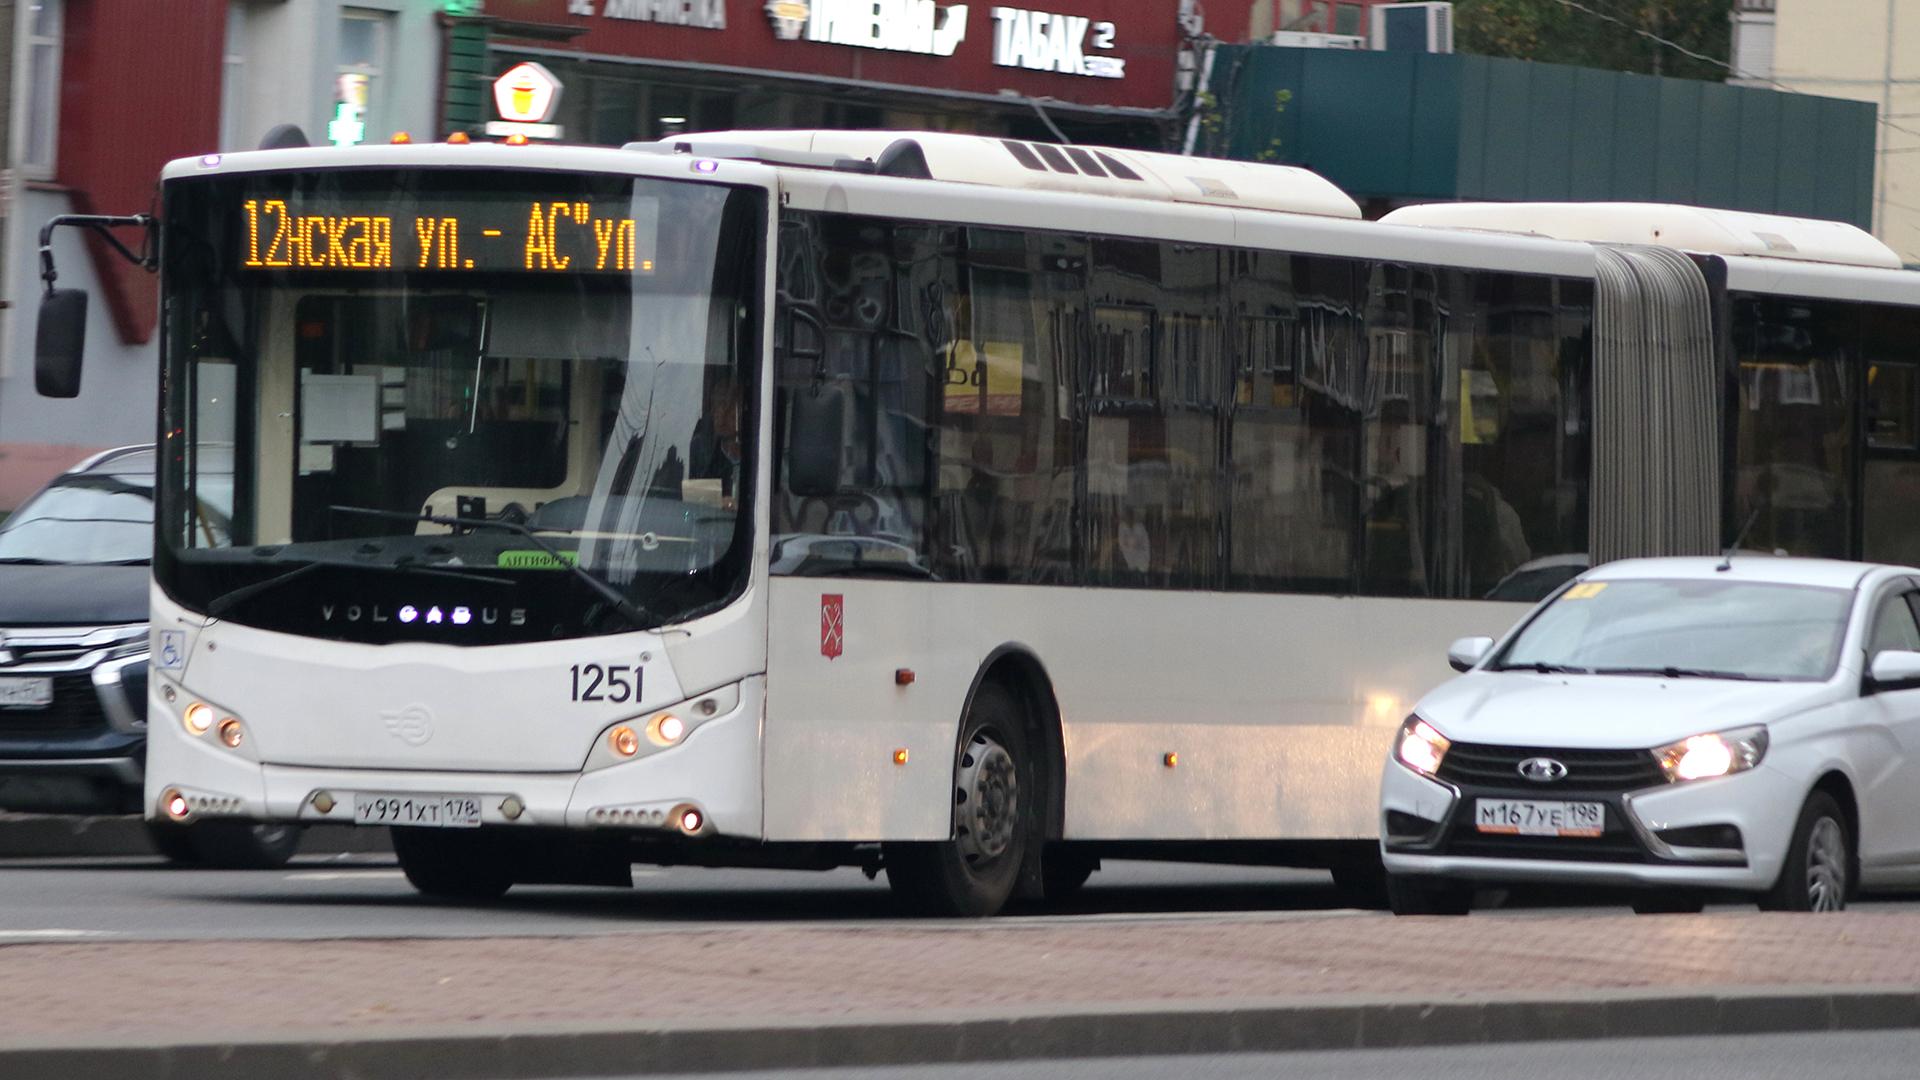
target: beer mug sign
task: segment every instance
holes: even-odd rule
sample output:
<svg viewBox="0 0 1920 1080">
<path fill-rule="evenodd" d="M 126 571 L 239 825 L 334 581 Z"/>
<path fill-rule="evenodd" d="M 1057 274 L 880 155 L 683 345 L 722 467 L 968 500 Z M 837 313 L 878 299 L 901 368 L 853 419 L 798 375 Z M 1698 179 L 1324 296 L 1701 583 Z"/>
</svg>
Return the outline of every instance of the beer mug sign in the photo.
<svg viewBox="0 0 1920 1080">
<path fill-rule="evenodd" d="M 533 62 L 521 62 L 502 75 L 494 82 L 494 97 L 497 114 L 504 120 L 521 123 L 547 123 L 557 109 L 562 83 L 540 64 Z"/>
</svg>

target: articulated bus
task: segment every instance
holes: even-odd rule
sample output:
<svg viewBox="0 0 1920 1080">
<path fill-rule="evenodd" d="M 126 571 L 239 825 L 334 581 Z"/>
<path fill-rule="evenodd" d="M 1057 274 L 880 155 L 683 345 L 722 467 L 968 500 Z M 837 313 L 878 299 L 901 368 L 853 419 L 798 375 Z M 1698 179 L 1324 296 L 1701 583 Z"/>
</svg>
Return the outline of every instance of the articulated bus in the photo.
<svg viewBox="0 0 1920 1080">
<path fill-rule="evenodd" d="M 921 911 L 970 916 L 1072 892 L 1108 857 L 1324 866 L 1352 884 L 1378 874 L 1375 786 L 1389 741 L 1415 698 L 1445 677 L 1448 640 L 1498 632 L 1581 567 L 1620 556 L 1753 549 L 1920 560 L 1920 280 L 1872 238 L 1844 225 L 1664 206 L 1417 206 L 1368 223 L 1345 194 L 1301 169 L 938 133 L 733 131 L 609 149 L 478 144 L 275 149 L 176 162 L 165 170 L 156 240 L 164 306 L 147 816 L 183 827 L 225 819 L 388 826 L 409 881 L 437 897 L 495 897 L 517 883 L 628 883 L 633 863 L 884 870 L 896 895 Z M 41 316 L 45 386 L 71 391 L 80 376 L 70 294 L 54 294 Z"/>
</svg>

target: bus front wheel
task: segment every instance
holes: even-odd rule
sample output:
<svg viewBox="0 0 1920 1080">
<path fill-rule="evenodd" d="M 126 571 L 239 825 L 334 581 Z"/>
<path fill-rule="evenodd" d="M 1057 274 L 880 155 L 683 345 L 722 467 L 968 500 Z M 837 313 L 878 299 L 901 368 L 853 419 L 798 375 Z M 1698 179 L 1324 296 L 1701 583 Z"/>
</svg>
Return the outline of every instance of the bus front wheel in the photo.
<svg viewBox="0 0 1920 1080">
<path fill-rule="evenodd" d="M 396 857 L 409 883 L 419 892 L 430 897 L 458 900 L 491 900 L 500 897 L 514 884 L 506 852 L 484 830 L 393 827 L 390 831 Z"/>
<path fill-rule="evenodd" d="M 931 843 L 890 843 L 883 847 L 883 860 L 892 892 L 905 907 L 919 914 L 948 917 L 982 917 L 998 912 L 1014 890 L 1032 833 L 1032 817 L 1038 798 L 1027 742 L 1024 712 L 1014 694 L 1002 684 L 989 681 L 978 687 L 964 726 L 954 771 L 952 838 Z"/>
</svg>

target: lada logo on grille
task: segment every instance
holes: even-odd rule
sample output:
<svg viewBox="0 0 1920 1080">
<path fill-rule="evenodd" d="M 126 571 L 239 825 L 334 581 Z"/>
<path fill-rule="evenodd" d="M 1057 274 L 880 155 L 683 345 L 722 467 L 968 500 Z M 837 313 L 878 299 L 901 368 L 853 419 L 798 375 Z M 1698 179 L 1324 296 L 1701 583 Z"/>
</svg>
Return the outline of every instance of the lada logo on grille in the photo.
<svg viewBox="0 0 1920 1080">
<path fill-rule="evenodd" d="M 433 734 L 433 715 L 424 705 L 413 704 L 397 711 L 382 712 L 381 716 L 389 733 L 411 746 L 421 746 L 430 740 Z"/>
<path fill-rule="evenodd" d="M 1562 780 L 1567 776 L 1569 771 L 1566 765 L 1555 759 L 1544 757 L 1533 757 L 1522 761 L 1517 765 L 1517 770 L 1521 776 L 1531 781 L 1544 783 Z"/>
</svg>

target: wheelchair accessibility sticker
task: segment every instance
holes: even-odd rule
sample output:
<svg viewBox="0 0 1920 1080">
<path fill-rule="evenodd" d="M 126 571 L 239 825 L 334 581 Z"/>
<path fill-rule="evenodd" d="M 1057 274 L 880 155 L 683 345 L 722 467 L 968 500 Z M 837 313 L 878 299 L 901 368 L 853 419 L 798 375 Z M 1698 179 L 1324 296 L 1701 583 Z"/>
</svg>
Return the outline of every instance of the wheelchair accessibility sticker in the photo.
<svg viewBox="0 0 1920 1080">
<path fill-rule="evenodd" d="M 156 658 L 158 667 L 165 670 L 176 670 L 184 667 L 185 657 L 185 632 L 177 630 L 160 631 Z"/>
</svg>

